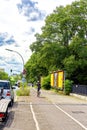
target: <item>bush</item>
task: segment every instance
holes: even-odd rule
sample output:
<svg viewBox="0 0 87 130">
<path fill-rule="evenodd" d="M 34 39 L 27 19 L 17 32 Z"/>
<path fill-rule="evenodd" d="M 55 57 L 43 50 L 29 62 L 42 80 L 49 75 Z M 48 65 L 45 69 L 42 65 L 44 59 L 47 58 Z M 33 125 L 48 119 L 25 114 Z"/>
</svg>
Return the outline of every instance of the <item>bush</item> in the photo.
<svg viewBox="0 0 87 130">
<path fill-rule="evenodd" d="M 48 76 L 43 78 L 42 85 L 43 88 L 47 90 L 49 90 L 51 88 L 50 81 L 50 75 L 48 75 Z"/>
<path fill-rule="evenodd" d="M 73 82 L 67 79 L 65 80 L 64 93 L 65 95 L 69 95 L 72 89 L 72 84 Z"/>
<path fill-rule="evenodd" d="M 30 91 L 29 87 L 23 87 L 25 86 L 21 87 L 19 87 L 21 88 L 16 91 L 17 96 L 29 96 L 30 95 Z"/>
</svg>

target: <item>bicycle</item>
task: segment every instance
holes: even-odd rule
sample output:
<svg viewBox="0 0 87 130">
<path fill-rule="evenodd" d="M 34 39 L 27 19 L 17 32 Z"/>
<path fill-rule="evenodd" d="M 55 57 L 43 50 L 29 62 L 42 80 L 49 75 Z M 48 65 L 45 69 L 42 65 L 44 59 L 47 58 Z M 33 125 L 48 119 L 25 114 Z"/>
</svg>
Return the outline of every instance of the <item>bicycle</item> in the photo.
<svg viewBox="0 0 87 130">
<path fill-rule="evenodd" d="M 37 97 L 40 97 L 41 91 L 40 90 L 38 91 L 37 89 Z"/>
</svg>

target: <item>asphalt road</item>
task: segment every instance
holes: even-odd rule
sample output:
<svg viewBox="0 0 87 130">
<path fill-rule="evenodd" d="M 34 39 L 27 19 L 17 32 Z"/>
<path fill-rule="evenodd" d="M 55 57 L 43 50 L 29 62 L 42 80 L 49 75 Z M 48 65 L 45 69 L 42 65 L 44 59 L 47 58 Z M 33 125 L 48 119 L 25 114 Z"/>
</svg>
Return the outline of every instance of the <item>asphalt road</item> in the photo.
<svg viewBox="0 0 87 130">
<path fill-rule="evenodd" d="M 25 97 L 17 98 L 19 99 L 15 102 L 13 107 L 9 109 L 9 114 L 8 118 L 5 122 L 0 124 L 0 130 L 87 130 L 87 101 L 75 98 L 75 97 L 70 96 L 66 96 L 55 94 L 54 92 L 42 91 L 41 97 L 39 99 L 36 95 L 36 90 L 32 88 L 31 91 L 31 93 L 29 97 Z"/>
</svg>

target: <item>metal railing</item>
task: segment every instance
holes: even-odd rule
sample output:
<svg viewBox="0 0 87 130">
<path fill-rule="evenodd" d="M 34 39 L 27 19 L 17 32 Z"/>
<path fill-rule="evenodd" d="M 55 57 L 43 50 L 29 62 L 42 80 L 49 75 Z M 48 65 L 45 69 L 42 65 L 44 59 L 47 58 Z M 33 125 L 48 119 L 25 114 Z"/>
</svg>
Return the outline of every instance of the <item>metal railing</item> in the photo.
<svg viewBox="0 0 87 130">
<path fill-rule="evenodd" d="M 87 95 L 87 85 L 73 85 L 72 88 L 72 93 L 83 95 Z"/>
</svg>

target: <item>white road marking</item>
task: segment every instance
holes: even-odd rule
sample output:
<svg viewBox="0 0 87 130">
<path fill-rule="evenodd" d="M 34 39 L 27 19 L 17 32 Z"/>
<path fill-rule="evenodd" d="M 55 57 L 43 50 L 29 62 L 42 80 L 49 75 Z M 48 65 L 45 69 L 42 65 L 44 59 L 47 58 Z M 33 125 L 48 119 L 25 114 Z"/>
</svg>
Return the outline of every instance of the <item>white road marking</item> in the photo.
<svg viewBox="0 0 87 130">
<path fill-rule="evenodd" d="M 34 110 L 33 109 L 32 102 L 30 102 L 30 107 L 33 117 L 36 127 L 37 130 L 40 130 L 38 121 L 37 121 Z"/>
<path fill-rule="evenodd" d="M 62 109 L 54 103 L 53 103 L 55 106 L 57 108 L 69 117 L 82 127 L 84 130 L 87 130 L 87 126 L 86 128 L 84 125 L 74 118 L 69 114 Z"/>
</svg>

